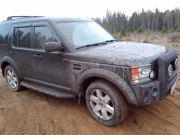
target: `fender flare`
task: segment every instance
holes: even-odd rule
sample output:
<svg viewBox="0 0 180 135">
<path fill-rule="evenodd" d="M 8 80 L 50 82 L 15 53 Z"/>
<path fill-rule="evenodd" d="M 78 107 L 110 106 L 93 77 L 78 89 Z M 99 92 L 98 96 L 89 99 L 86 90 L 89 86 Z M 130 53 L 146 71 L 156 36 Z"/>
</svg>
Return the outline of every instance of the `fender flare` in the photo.
<svg viewBox="0 0 180 135">
<path fill-rule="evenodd" d="M 1 65 L 2 73 L 4 76 L 3 69 L 3 64 L 6 63 L 7 63 L 12 66 L 15 71 L 20 78 L 22 77 L 20 71 L 19 72 L 18 68 L 16 64 L 10 57 L 6 56 L 2 58 Z"/>
<path fill-rule="evenodd" d="M 104 79 L 114 84 L 122 93 L 125 97 L 128 102 L 128 103 L 136 105 L 138 105 L 138 102 L 134 92 L 130 86 L 129 86 L 125 80 L 116 74 L 108 70 L 104 69 L 94 68 L 95 69 L 90 69 L 81 74 L 81 75 L 77 82 L 78 90 L 83 91 L 82 89 L 82 85 L 85 80 L 92 77 L 96 77 Z"/>
</svg>

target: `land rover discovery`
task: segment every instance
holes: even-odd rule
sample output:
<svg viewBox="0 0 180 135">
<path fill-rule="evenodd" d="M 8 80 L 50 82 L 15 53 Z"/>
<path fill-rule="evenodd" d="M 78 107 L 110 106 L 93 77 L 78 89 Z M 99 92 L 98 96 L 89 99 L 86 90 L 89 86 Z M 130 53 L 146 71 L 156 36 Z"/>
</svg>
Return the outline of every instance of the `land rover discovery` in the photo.
<svg viewBox="0 0 180 135">
<path fill-rule="evenodd" d="M 84 97 L 86 101 L 88 109 L 93 117 L 102 124 L 110 126 L 115 125 L 122 121 L 128 115 L 128 106 L 131 105 L 143 106 L 153 104 L 159 100 L 163 99 L 168 95 L 172 93 L 175 88 L 177 80 L 178 61 L 176 52 L 174 49 L 168 50 L 165 47 L 152 44 L 125 42 L 119 42 L 117 40 L 91 19 L 67 18 L 51 18 L 36 16 L 10 16 L 7 20 L 0 23 L 0 58 L 2 73 L 5 78 L 10 89 L 15 92 L 21 90 L 25 87 L 60 98 Z"/>
</svg>

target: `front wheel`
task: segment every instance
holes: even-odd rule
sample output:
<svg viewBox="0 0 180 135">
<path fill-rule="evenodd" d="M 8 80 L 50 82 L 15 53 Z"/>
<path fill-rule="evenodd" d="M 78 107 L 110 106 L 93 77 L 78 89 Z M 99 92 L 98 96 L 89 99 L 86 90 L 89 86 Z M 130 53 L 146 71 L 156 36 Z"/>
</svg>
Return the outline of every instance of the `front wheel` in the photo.
<svg viewBox="0 0 180 135">
<path fill-rule="evenodd" d="M 9 65 L 5 68 L 5 75 L 6 81 L 8 85 L 11 90 L 12 91 L 17 92 L 15 91 L 20 91 L 22 88 L 22 86 L 20 86 L 20 80 L 13 68 Z"/>
<path fill-rule="evenodd" d="M 98 80 L 89 85 L 88 89 L 87 87 L 86 96 L 86 100 L 87 106 L 92 116 L 99 122 L 104 125 L 111 126 L 116 125 L 120 122 L 127 116 L 128 112 L 128 105 L 124 97 L 118 90 L 114 85 L 107 81 L 103 80 Z"/>
</svg>

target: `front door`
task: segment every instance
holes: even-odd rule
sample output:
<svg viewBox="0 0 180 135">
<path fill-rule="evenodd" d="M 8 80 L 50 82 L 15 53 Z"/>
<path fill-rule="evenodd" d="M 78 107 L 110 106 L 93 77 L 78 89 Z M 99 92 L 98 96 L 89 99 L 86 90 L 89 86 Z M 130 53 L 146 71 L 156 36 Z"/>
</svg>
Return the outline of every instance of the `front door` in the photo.
<svg viewBox="0 0 180 135">
<path fill-rule="evenodd" d="M 67 76 L 66 68 L 67 66 L 67 62 L 63 61 L 64 56 L 63 52 L 53 52 L 49 53 L 45 52 L 44 47 L 45 43 L 48 42 L 60 42 L 59 39 L 53 30 L 53 29 L 49 24 L 48 22 L 39 22 L 37 23 L 33 23 L 34 40 L 34 44 L 35 50 L 33 54 L 34 60 L 33 59 L 34 67 L 35 77 L 34 79 L 47 84 L 53 85 L 57 86 L 56 85 L 66 89 L 67 88 L 71 85 L 69 85 L 69 80 Z"/>
</svg>

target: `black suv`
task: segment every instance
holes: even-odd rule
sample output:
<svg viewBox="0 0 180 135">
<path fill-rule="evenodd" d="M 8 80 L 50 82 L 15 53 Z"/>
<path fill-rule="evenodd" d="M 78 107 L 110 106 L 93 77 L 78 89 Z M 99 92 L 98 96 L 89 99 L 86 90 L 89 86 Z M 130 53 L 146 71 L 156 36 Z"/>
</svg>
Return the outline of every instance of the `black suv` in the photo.
<svg viewBox="0 0 180 135">
<path fill-rule="evenodd" d="M 151 44 L 124 42 L 119 42 L 107 32 L 91 19 L 67 18 L 52 18 L 32 16 L 10 16 L 7 20 L 0 23 L 0 56 L 2 73 L 6 80 L 9 87 L 12 91 L 18 91 L 26 87 L 57 97 L 62 98 L 85 97 L 88 109 L 94 118 L 101 123 L 105 125 L 116 125 L 126 117 L 128 113 L 128 104 L 141 106 L 150 105 L 164 98 L 168 95 L 172 93 L 176 85 L 177 79 L 178 60 L 176 51 L 172 49 L 168 51 L 165 47 Z"/>
</svg>

